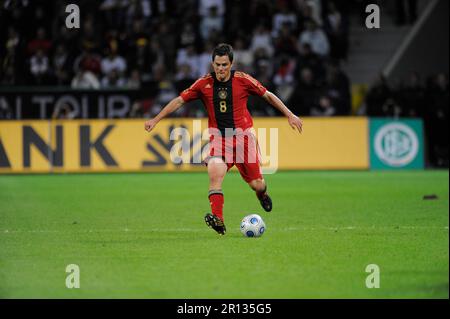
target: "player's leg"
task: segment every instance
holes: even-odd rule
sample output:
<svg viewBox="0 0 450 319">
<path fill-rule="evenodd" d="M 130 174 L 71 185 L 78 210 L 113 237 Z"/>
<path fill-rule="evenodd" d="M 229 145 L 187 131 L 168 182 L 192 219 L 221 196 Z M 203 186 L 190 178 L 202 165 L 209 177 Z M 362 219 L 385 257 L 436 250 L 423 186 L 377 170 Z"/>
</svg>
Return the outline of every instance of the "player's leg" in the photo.
<svg viewBox="0 0 450 319">
<path fill-rule="evenodd" d="M 262 175 L 259 163 L 237 163 L 236 165 L 242 177 L 255 192 L 258 199 L 261 205 L 265 211 L 270 212 L 272 209 L 272 201 L 267 191 L 267 185 Z"/>
<path fill-rule="evenodd" d="M 228 168 L 222 159 L 218 157 L 212 157 L 208 162 L 209 188 L 209 192 L 208 194 L 211 205 L 212 213 L 217 216 L 223 220 L 223 208 L 224 198 L 222 188 L 222 183 Z"/>
<path fill-rule="evenodd" d="M 264 179 L 260 178 L 252 180 L 247 184 L 255 191 L 257 197 L 260 202 L 261 205 L 265 211 L 270 212 L 272 209 L 272 201 L 270 197 L 267 192 L 267 185 Z"/>
<path fill-rule="evenodd" d="M 250 180 L 252 181 L 248 182 L 249 186 L 258 194 L 258 193 L 260 194 L 266 191 L 266 184 L 264 179 L 262 178 L 257 178 L 259 179 Z"/>
<path fill-rule="evenodd" d="M 265 211 L 270 212 L 272 209 L 272 201 L 270 197 L 267 192 L 267 186 L 265 181 L 262 175 L 259 146 L 256 139 L 252 134 L 248 139 L 244 140 L 245 144 L 243 150 L 244 156 L 240 156 L 241 162 L 236 164 L 236 168 L 237 167 L 242 177 L 255 192 L 258 199 L 261 205 Z"/>
<path fill-rule="evenodd" d="M 207 214 L 205 217 L 205 222 L 220 234 L 225 234 L 226 230 L 223 220 L 223 210 L 224 198 L 222 188 L 222 183 L 228 168 L 222 158 L 218 157 L 211 157 L 208 161 L 207 165 L 209 178 L 209 191 L 208 195 L 211 207 L 212 214 Z"/>
</svg>

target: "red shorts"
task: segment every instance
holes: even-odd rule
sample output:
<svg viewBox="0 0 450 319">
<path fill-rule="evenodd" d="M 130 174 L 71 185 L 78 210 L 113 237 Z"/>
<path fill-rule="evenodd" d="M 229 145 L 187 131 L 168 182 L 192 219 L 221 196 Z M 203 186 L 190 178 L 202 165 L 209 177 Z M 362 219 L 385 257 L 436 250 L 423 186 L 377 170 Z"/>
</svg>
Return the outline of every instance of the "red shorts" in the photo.
<svg viewBox="0 0 450 319">
<path fill-rule="evenodd" d="M 211 134 L 209 146 L 210 147 L 209 154 L 205 161 L 206 165 L 207 165 L 209 159 L 213 157 L 221 157 L 227 166 L 227 172 L 235 165 L 239 171 L 243 179 L 248 183 L 256 179 L 262 179 L 261 164 L 261 159 L 258 142 L 255 135 L 251 133 L 246 134 L 228 137 L 224 137 L 213 135 Z"/>
</svg>

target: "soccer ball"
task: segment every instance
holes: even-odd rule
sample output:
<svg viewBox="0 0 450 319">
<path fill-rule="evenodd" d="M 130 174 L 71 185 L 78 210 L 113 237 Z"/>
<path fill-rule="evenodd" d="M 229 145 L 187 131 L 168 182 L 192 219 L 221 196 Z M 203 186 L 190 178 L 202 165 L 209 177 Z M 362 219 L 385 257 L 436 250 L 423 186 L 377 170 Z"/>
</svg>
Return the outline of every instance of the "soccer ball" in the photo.
<svg viewBox="0 0 450 319">
<path fill-rule="evenodd" d="M 258 237 L 262 236 L 264 232 L 266 227 L 264 222 L 260 215 L 254 214 L 250 214 L 252 215 L 245 216 L 242 221 L 241 224 L 240 229 L 242 234 L 246 237 Z"/>
</svg>

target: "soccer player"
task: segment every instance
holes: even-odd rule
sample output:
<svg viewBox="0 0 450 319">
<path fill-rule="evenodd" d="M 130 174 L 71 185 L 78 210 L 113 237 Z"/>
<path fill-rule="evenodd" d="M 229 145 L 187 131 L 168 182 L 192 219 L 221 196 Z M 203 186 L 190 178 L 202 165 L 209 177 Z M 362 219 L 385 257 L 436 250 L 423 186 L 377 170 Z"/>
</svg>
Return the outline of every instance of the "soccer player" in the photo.
<svg viewBox="0 0 450 319">
<path fill-rule="evenodd" d="M 233 48 L 228 44 L 221 43 L 215 47 L 212 54 L 212 64 L 214 72 L 206 75 L 197 80 L 194 84 L 168 103 L 156 117 L 145 122 L 145 129 L 149 132 L 155 127 L 160 120 L 178 109 L 185 103 L 200 98 L 207 109 L 210 138 L 210 152 L 206 162 L 209 178 L 209 199 L 212 211 L 205 216 L 205 223 L 219 234 L 224 235 L 226 231 L 223 215 L 224 196 L 222 189 L 222 183 L 226 173 L 233 165 L 237 167 L 242 177 L 255 192 L 264 210 L 268 212 L 272 211 L 272 201 L 267 192 L 267 186 L 261 172 L 257 141 L 253 131 L 253 122 L 247 107 L 248 95 L 258 95 L 280 111 L 287 117 L 289 125 L 301 133 L 303 124 L 302 120 L 292 113 L 278 97 L 266 89 L 263 85 L 246 73 L 232 70 L 233 62 Z"/>
</svg>

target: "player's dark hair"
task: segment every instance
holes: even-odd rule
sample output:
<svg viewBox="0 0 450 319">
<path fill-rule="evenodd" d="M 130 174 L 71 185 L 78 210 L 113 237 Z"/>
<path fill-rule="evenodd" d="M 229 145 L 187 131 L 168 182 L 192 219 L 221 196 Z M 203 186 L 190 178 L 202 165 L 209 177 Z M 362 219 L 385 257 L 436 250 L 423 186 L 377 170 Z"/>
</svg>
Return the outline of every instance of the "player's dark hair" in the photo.
<svg viewBox="0 0 450 319">
<path fill-rule="evenodd" d="M 214 61 L 215 56 L 223 56 L 227 55 L 229 58 L 230 62 L 233 62 L 233 49 L 231 45 L 224 43 L 219 43 L 214 49 L 212 55 L 212 61 Z"/>
</svg>

